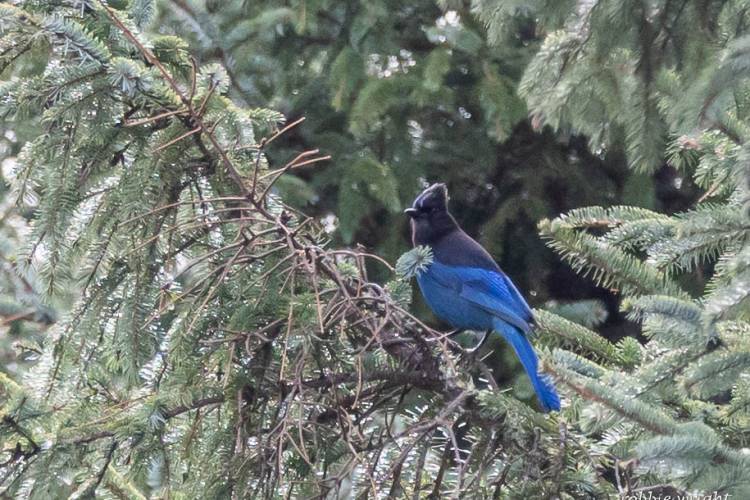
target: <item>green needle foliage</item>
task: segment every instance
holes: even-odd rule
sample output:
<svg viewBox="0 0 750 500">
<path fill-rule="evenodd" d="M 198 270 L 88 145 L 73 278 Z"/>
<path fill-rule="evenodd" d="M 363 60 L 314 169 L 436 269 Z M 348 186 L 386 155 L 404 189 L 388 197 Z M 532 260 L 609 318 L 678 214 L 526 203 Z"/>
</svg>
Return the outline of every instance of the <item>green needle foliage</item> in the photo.
<svg viewBox="0 0 750 500">
<path fill-rule="evenodd" d="M 647 172 L 666 162 L 706 191 L 694 207 L 670 216 L 635 207 L 585 208 L 539 223 L 542 236 L 575 269 L 621 294 L 623 311 L 640 324 L 648 341 L 621 371 L 588 355 L 587 349 L 601 356 L 602 350 L 571 328 L 580 352 L 599 364 L 557 352 L 554 369 L 560 380 L 586 399 L 597 401 L 604 409 L 594 430 L 607 420 L 611 423 L 630 422 L 616 440 L 620 449 L 635 459 L 634 468 L 645 476 L 678 487 L 682 492 L 728 494 L 742 499 L 750 493 L 750 471 L 746 453 L 748 442 L 747 379 L 750 375 L 748 348 L 750 293 L 746 262 L 750 243 L 750 170 L 747 163 L 748 139 L 748 80 L 744 2 L 628 2 L 598 1 L 573 4 L 562 18 L 540 18 L 548 31 L 544 44 L 526 69 L 520 88 L 535 119 L 558 129 L 572 128 L 587 133 L 592 147 L 622 147 L 632 168 Z M 482 4 L 479 15 L 494 27 L 509 16 Z M 610 363 L 619 357 L 608 353 L 604 359 Z M 543 4 L 529 7 L 543 12 Z"/>
<path fill-rule="evenodd" d="M 374 60 L 370 33 L 391 34 L 393 18 L 406 22 L 442 13 L 434 6 L 411 10 L 382 4 L 263 3 L 254 16 L 238 17 L 234 1 L 225 13 L 238 21 L 226 37 L 210 18 L 224 3 L 174 2 L 193 32 L 187 41 L 154 23 L 171 15 L 148 0 L 65 2 L 31 0 L 0 4 L 0 116 L 4 129 L 18 133 L 2 209 L 32 222 L 28 235 L 3 230 L 1 296 L 29 308 L 14 324 L 55 323 L 43 332 L 33 331 L 35 361 L 20 373 L 0 371 L 0 496 L 36 499 L 79 497 L 128 498 L 603 498 L 640 493 L 711 493 L 750 496 L 750 393 L 748 197 L 742 4 L 595 2 L 475 2 L 462 22 L 427 23 L 430 41 L 412 73 L 409 58 Z M 534 124 L 588 133 L 592 147 L 627 151 L 627 161 L 642 172 L 666 161 L 707 191 L 698 205 L 672 216 L 637 207 L 584 208 L 539 224 L 542 234 L 570 265 L 620 296 L 623 311 L 643 328 L 644 344 L 630 337 L 613 344 L 593 330 L 607 317 L 599 301 L 557 305 L 538 311 L 537 339 L 544 369 L 554 377 L 566 403 L 561 414 L 543 415 L 530 406 L 529 381 L 520 378 L 509 392 L 498 386 L 489 363 L 411 315 L 409 277 L 431 263 L 430 249 L 419 248 L 403 256 L 395 269 L 372 252 L 336 246 L 368 223 L 369 201 L 395 212 L 440 149 L 422 150 L 423 167 L 406 184 L 388 164 L 413 150 L 407 122 L 392 119 L 408 104 L 434 118 L 426 103 L 445 98 L 446 61 L 484 53 L 532 17 L 544 41 L 524 72 L 521 102 L 498 60 L 462 60 L 482 84 L 472 96 L 483 108 L 483 136 L 506 137 L 511 123 L 531 112 Z M 294 29 L 309 47 L 329 40 L 309 28 L 320 23 L 346 29 L 339 46 L 305 63 L 353 75 L 316 81 L 336 91 L 322 102 L 346 112 L 346 132 L 369 147 L 360 157 L 346 141 L 329 178 L 344 179 L 336 201 L 351 217 L 333 244 L 327 227 L 289 204 L 288 197 L 312 191 L 288 173 L 326 161 L 315 149 L 289 152 L 304 126 L 267 107 L 285 107 L 263 93 L 278 84 L 276 68 L 299 45 L 283 46 L 276 62 L 266 49 L 280 40 L 265 28 Z M 476 129 L 440 144 L 481 148 Z M 376 144 L 403 133 L 402 141 L 380 159 Z M 377 265 L 390 280 L 382 285 L 367 278 Z M 244 64 L 268 80 L 237 77 Z M 210 56 L 195 50 L 195 36 L 214 49 Z M 323 147 L 326 127 L 311 122 L 316 138 Z M 597 189 L 582 170 L 573 170 L 586 188 Z M 440 143 L 446 134 L 419 138 Z M 515 61 L 518 78 L 526 62 Z"/>
<path fill-rule="evenodd" d="M 355 0 L 351 1 L 313 0 L 218 2 L 164 0 L 151 29 L 183 36 L 199 61 L 227 66 L 232 85 L 228 95 L 252 106 L 271 104 L 292 119 L 306 117 L 305 126 L 296 128 L 268 152 L 273 161 L 285 162 L 301 148 L 319 149 L 333 159 L 316 169 L 302 169 L 277 184 L 287 202 L 311 215 L 331 218 L 334 241 L 340 244 L 360 243 L 392 262 L 407 249 L 408 222 L 401 212 L 427 182 L 443 181 L 451 187 L 452 209 L 459 220 L 512 273 L 522 290 L 535 290 L 540 303 L 574 287 L 546 274 L 557 262 L 536 235 L 536 220 L 587 204 L 635 203 L 633 193 L 646 204 L 655 202 L 652 181 L 646 176 L 630 176 L 620 152 L 592 155 L 581 136 L 532 129 L 525 102 L 516 93 L 524 69 L 545 38 L 535 28 L 535 16 L 526 8 L 488 39 L 483 20 L 473 15 L 471 2 L 420 0 Z M 370 266 L 370 276 L 388 279 L 382 268 Z M 574 273 L 565 273 L 566 281 L 575 280 Z"/>
<path fill-rule="evenodd" d="M 313 151 L 302 152 L 284 166 L 269 164 L 265 153 L 282 134 L 283 115 L 269 109 L 241 106 L 226 97 L 232 78 L 221 64 L 196 64 L 179 38 L 143 32 L 154 10 L 151 2 L 61 4 L 32 1 L 1 5 L 5 74 L 0 110 L 7 130 L 30 128 L 12 173 L 12 195 L 23 209 L 32 208 L 30 233 L 15 262 L 37 271 L 38 293 L 45 304 L 70 292 L 76 298 L 40 341 L 38 360 L 20 376 L 1 375 L 2 496 L 25 498 L 110 497 L 216 498 L 439 494 L 484 493 L 513 486 L 530 492 L 602 490 L 593 467 L 578 471 L 585 448 L 558 449 L 557 425 L 507 394 L 487 393 L 480 360 L 465 355 L 441 333 L 429 329 L 404 309 L 411 294 L 400 277 L 383 286 L 367 281 L 364 261 L 373 256 L 356 250 L 329 248 L 329 233 L 279 198 L 274 184 L 287 172 L 325 159 Z M 555 480 L 566 469 L 593 486 Z M 357 173 L 378 166 L 365 162 L 354 166 Z M 540 438 L 534 429 L 541 424 L 551 433 Z M 429 252 L 424 251 L 419 265 L 429 265 Z M 539 481 L 522 487 L 529 474 Z"/>
</svg>

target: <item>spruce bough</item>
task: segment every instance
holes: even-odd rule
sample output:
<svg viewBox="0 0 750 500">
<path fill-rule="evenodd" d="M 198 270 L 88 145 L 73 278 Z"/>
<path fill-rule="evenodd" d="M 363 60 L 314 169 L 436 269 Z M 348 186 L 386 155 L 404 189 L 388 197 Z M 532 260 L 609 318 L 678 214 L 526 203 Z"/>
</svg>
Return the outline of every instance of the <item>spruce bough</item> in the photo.
<svg viewBox="0 0 750 500">
<path fill-rule="evenodd" d="M 629 338 L 612 345 L 588 327 L 548 312 L 537 311 L 544 368 L 555 376 L 567 402 L 561 416 L 545 416 L 495 386 L 485 365 L 409 314 L 407 277 L 397 277 L 383 286 L 366 280 L 364 252 L 328 248 L 326 232 L 274 194 L 273 183 L 288 171 L 325 159 L 316 151 L 304 152 L 284 166 L 269 165 L 264 154 L 284 127 L 280 113 L 238 106 L 225 96 L 231 80 L 221 65 L 197 65 L 179 38 L 145 33 L 155 6 L 147 0 L 62 6 L 48 1 L 0 5 L 3 50 L 0 68 L 13 79 L 1 86 L 0 113 L 6 127 L 32 129 L 14 172 L 14 196 L 36 210 L 29 242 L 19 263 L 38 268 L 37 290 L 49 301 L 74 289 L 75 303 L 40 340 L 38 360 L 22 377 L 0 376 L 2 403 L 0 492 L 22 498 L 106 496 L 129 497 L 250 497 L 356 495 L 591 498 L 637 492 L 720 492 L 743 498 L 750 486 L 746 448 L 749 399 L 747 340 L 747 178 L 741 115 L 725 127 L 707 127 L 695 137 L 677 136 L 670 154 L 706 188 L 711 201 L 674 217 L 629 207 L 583 209 L 540 225 L 542 233 L 573 266 L 623 294 L 623 306 L 649 339 L 644 346 Z M 717 264 L 705 292 L 687 288 L 681 277 L 709 261 Z M 529 99 L 532 112 L 552 115 L 541 100 Z M 399 270 L 415 268 L 419 255 L 403 260 Z M 533 62 L 524 92 L 533 93 Z M 556 48 L 551 37 L 539 58 Z"/>
</svg>

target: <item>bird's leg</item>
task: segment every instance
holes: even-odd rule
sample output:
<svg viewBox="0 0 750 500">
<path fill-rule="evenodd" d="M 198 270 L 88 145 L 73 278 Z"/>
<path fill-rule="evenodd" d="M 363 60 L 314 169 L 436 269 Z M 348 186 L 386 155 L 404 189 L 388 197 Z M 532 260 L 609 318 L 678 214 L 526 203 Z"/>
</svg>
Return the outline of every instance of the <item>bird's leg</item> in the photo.
<svg viewBox="0 0 750 500">
<path fill-rule="evenodd" d="M 481 348 L 484 344 L 489 336 L 490 330 L 486 330 L 480 341 L 473 348 L 469 349 L 464 349 L 465 352 L 470 354 L 475 352 Z M 453 338 L 461 333 L 465 332 L 467 329 L 458 328 L 448 333 L 447 335 L 449 338 Z"/>
<path fill-rule="evenodd" d="M 483 335 L 481 339 L 473 348 L 469 349 L 466 349 L 467 353 L 473 353 L 479 350 L 484 344 L 489 336 L 490 330 L 485 330 Z"/>
</svg>

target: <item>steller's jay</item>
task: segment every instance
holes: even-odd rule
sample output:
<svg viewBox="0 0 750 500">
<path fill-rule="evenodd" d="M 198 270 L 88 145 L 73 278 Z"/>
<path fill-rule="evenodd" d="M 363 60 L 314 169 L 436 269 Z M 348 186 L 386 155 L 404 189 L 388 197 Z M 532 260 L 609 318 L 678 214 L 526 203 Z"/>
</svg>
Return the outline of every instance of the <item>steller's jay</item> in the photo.
<svg viewBox="0 0 750 500">
<path fill-rule="evenodd" d="M 448 194 L 445 184 L 434 184 L 422 192 L 405 212 L 411 218 L 412 238 L 414 246 L 427 245 L 433 249 L 433 263 L 417 276 L 418 284 L 427 304 L 438 317 L 460 330 L 494 331 L 500 334 L 510 343 L 529 377 L 544 411 L 560 410 L 560 399 L 549 378 L 539 373 L 537 357 L 527 337 L 533 327 L 534 319 L 529 306 L 511 281 L 502 271 L 487 251 L 461 229 L 447 208 Z"/>
</svg>

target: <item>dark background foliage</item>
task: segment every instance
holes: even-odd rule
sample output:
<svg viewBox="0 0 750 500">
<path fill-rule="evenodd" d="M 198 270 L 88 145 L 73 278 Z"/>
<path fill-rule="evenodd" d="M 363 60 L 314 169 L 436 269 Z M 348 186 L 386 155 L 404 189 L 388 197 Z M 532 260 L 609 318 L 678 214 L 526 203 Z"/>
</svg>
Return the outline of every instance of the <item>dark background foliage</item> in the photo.
<svg viewBox="0 0 750 500">
<path fill-rule="evenodd" d="M 534 0 L 360 1 L 298 0 L 230 2 L 196 0 L 26 1 L 0 2 L 0 123 L 4 128 L 0 151 L 0 375 L 0 497 L 230 497 L 359 497 L 584 498 L 699 492 L 749 497 L 750 389 L 750 239 L 747 221 L 750 205 L 750 90 L 746 1 Z M 429 259 L 429 248 L 411 250 L 404 210 L 423 186 L 436 180 L 449 184 L 455 216 L 497 259 L 536 307 L 535 349 L 562 396 L 562 411 L 542 415 L 512 353 L 494 347 L 469 353 L 447 336 L 412 292 L 413 271 Z"/>
<path fill-rule="evenodd" d="M 592 152 L 585 137 L 534 126 L 516 93 L 521 74 L 546 34 L 532 12 L 515 14 L 491 45 L 485 27 L 472 15 L 468 2 L 450 2 L 447 15 L 434 1 L 388 1 L 362 2 L 296 1 L 286 2 L 207 3 L 204 8 L 180 1 L 165 2 L 158 18 L 161 32 L 191 33 L 191 47 L 203 62 L 220 60 L 231 69 L 234 95 L 254 107 L 272 103 L 292 121 L 304 116 L 305 124 L 285 136 L 282 148 L 274 148 L 270 157 L 278 163 L 290 159 L 298 150 L 320 147 L 333 158 L 328 164 L 297 173 L 296 179 L 286 179 L 280 190 L 290 202 L 316 216 L 336 215 L 339 229 L 332 235 L 338 244 L 359 244 L 393 262 L 409 246 L 408 223 L 401 213 L 425 184 L 440 181 L 449 185 L 453 213 L 469 234 L 478 239 L 527 294 L 532 305 L 539 306 L 551 300 L 599 299 L 606 304 L 609 319 L 601 331 L 612 339 L 637 332 L 619 313 L 615 297 L 562 264 L 537 235 L 536 221 L 553 217 L 579 206 L 630 204 L 672 213 L 684 209 L 698 196 L 691 182 L 666 165 L 651 176 L 628 170 L 622 146 Z M 373 278 L 383 278 L 382 269 L 372 266 Z M 423 317 L 429 313 L 420 305 Z"/>
</svg>

